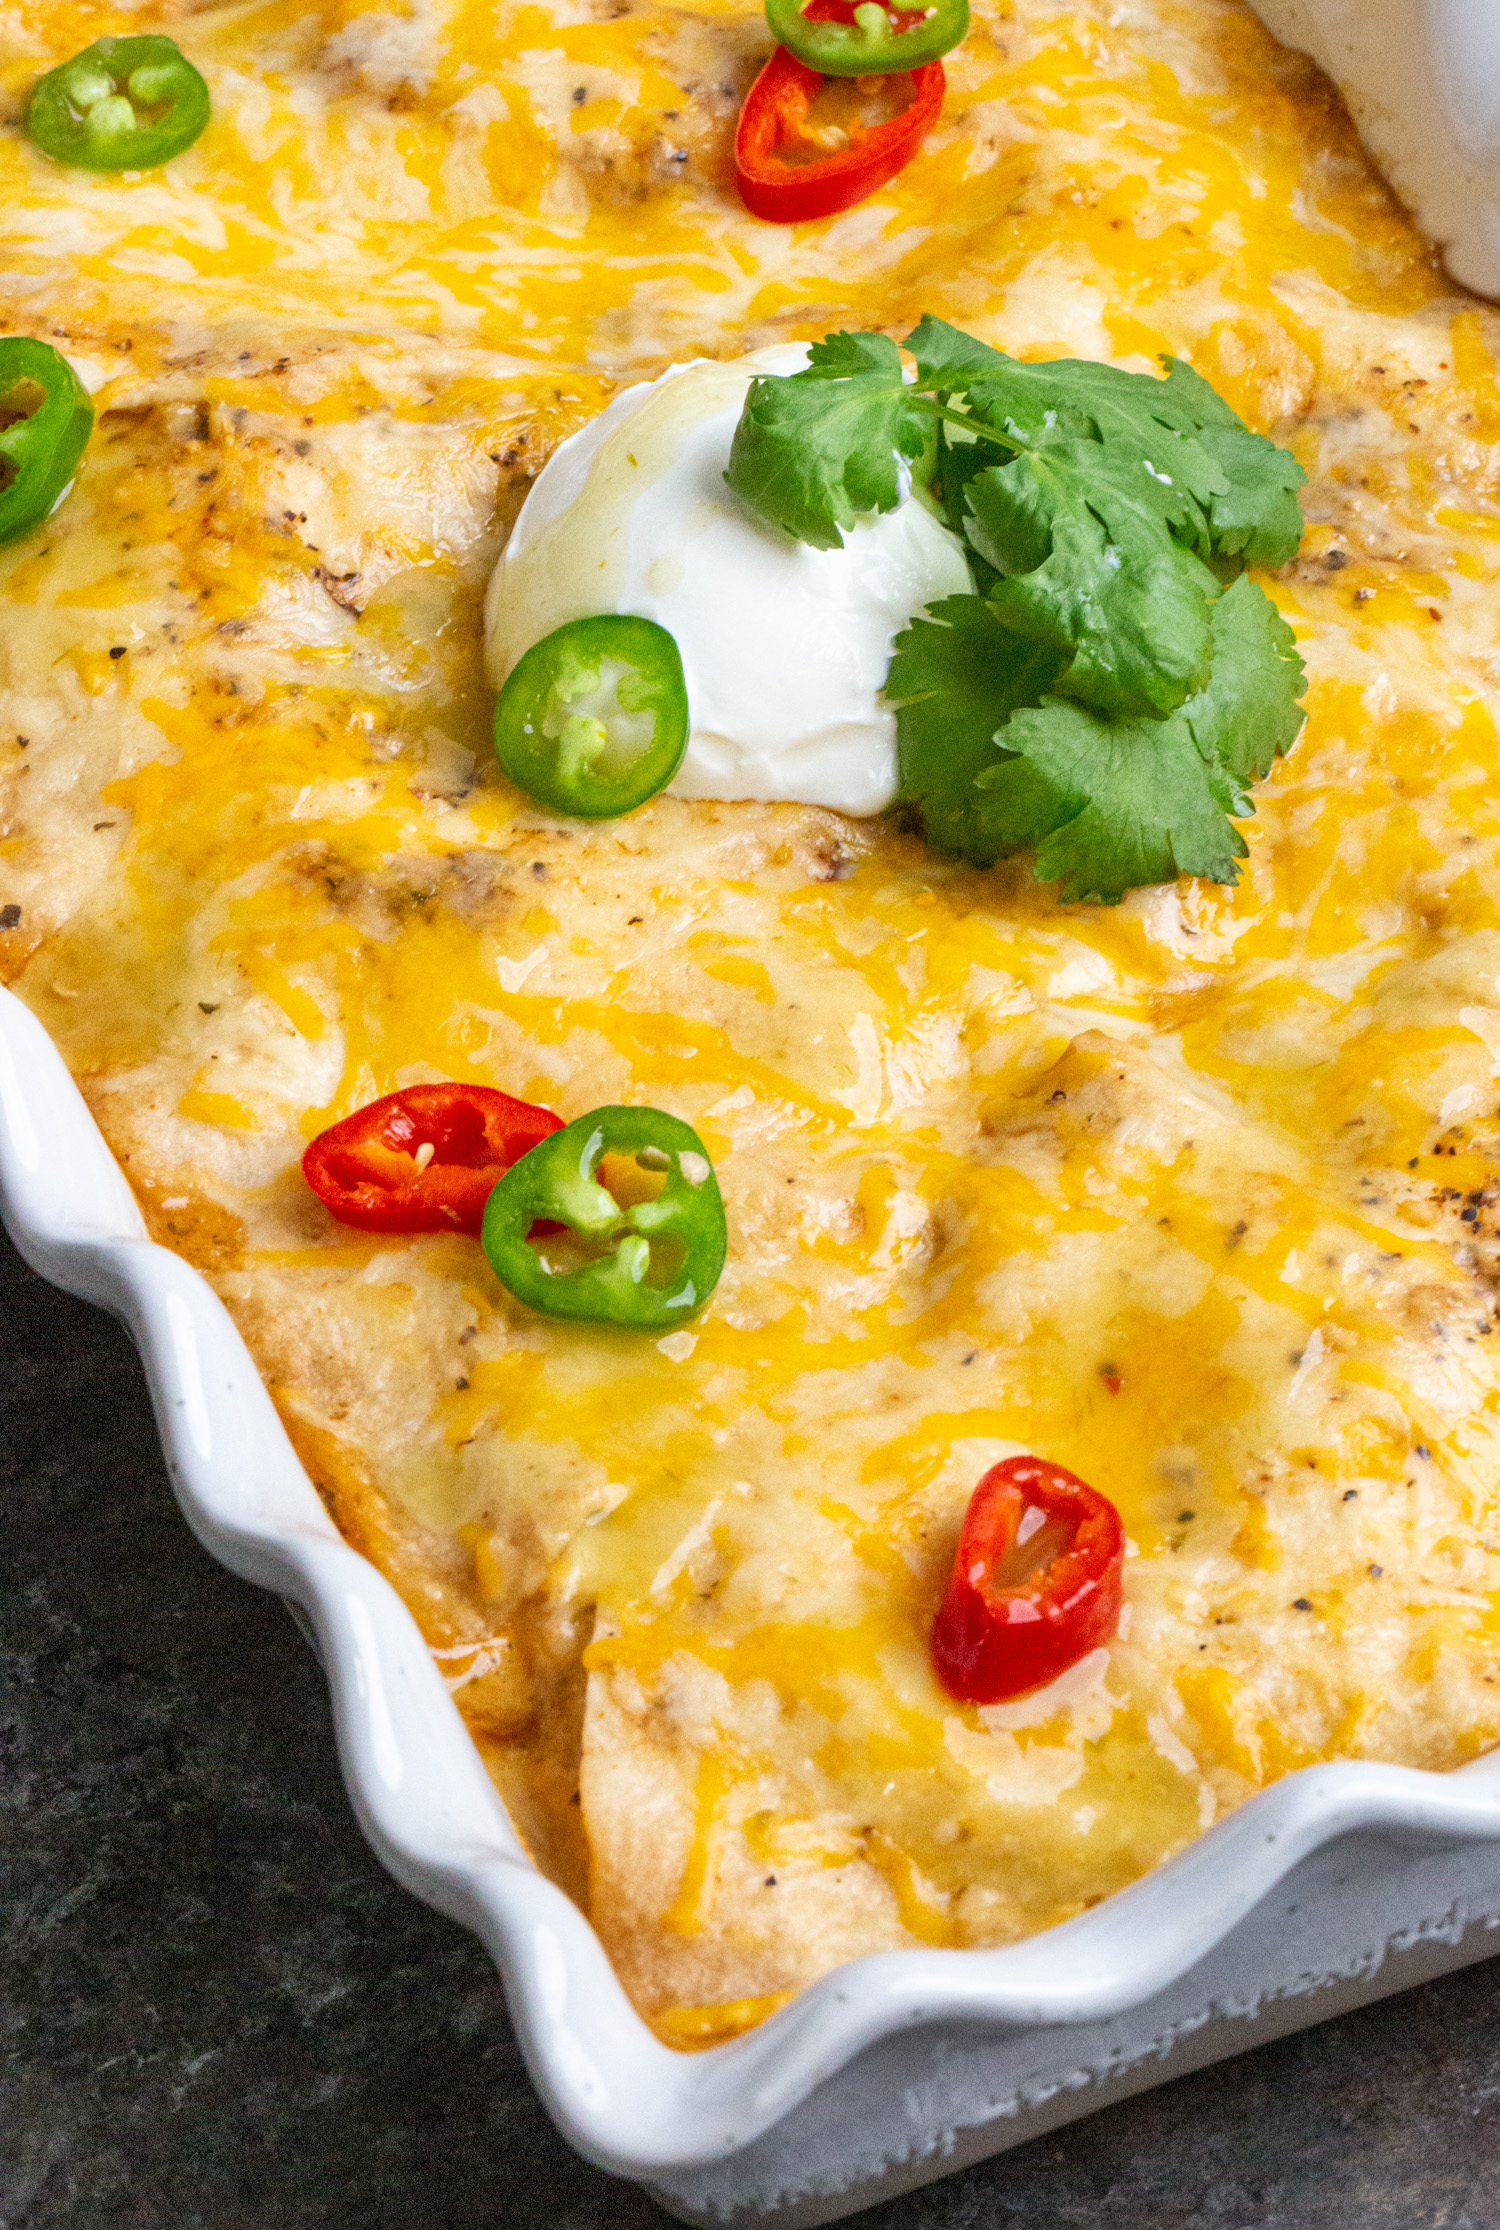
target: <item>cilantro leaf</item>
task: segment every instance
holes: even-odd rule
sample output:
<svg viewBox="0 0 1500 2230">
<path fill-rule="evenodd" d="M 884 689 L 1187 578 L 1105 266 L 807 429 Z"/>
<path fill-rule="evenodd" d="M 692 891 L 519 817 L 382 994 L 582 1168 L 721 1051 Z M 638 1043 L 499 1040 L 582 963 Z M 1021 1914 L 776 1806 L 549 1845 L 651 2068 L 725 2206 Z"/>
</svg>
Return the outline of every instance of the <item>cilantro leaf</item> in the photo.
<svg viewBox="0 0 1500 2230">
<path fill-rule="evenodd" d="M 1156 505 L 1166 525 L 1206 557 L 1211 545 L 1209 513 L 1215 497 L 1230 491 L 1223 467 L 1197 437 L 1197 429 L 1164 380 L 1078 359 L 1029 364 L 1001 358 L 997 367 L 972 381 L 964 401 L 971 416 L 1020 448 L 1032 449 L 1061 439 L 1105 447 L 1154 486 Z"/>
<path fill-rule="evenodd" d="M 1161 362 L 1166 366 L 1166 378 L 1158 383 L 1162 393 L 1162 408 L 1169 422 L 1183 430 L 1200 431 L 1209 427 L 1240 427 L 1242 422 L 1229 404 L 1205 378 L 1181 359 L 1163 355 Z"/>
<path fill-rule="evenodd" d="M 896 343 L 881 335 L 838 333 L 812 345 L 807 369 L 785 377 L 765 376 L 753 381 L 735 434 L 725 480 L 750 508 L 800 541 L 825 549 L 842 547 L 843 535 L 861 512 L 894 510 L 904 494 L 900 460 L 920 457 L 933 432 L 931 406 L 921 402 L 904 380 Z"/>
<path fill-rule="evenodd" d="M 908 337 L 916 384 L 903 378 L 899 350 L 883 335 L 838 333 L 815 345 L 806 371 L 752 383 L 724 477 L 759 515 L 803 541 L 834 549 L 860 514 L 895 509 L 914 475 L 940 497 L 951 527 L 964 538 L 978 595 L 948 598 L 897 636 L 885 690 L 897 713 L 900 795 L 921 808 L 932 843 L 981 865 L 1030 846 L 1038 879 L 1061 881 L 1064 898 L 1118 899 L 1127 888 L 1188 872 L 1232 882 L 1246 847 L 1230 816 L 1250 812 L 1249 787 L 1298 734 L 1303 671 L 1289 630 L 1244 567 L 1287 562 L 1300 542 L 1299 465 L 1249 427 L 1191 366 L 1166 357 L 1161 378 L 1080 359 L 1027 364 L 927 316 Z"/>
<path fill-rule="evenodd" d="M 1117 444 L 1140 460 L 1167 498 L 1163 516 L 1202 555 L 1241 565 L 1279 566 L 1294 557 L 1303 529 L 1296 493 L 1306 476 L 1291 454 L 1248 428 L 1210 384 L 1182 361 L 1166 357 L 1164 380 L 1081 359 L 1023 363 L 927 316 L 907 342 L 917 361 L 918 385 L 948 399 L 961 394 L 970 413 L 1018 447 L 1032 447 L 1059 434 Z"/>
<path fill-rule="evenodd" d="M 1155 717 L 1174 709 L 1206 676 L 1210 639 L 1209 606 L 1219 584 L 1194 555 L 1163 529 L 1160 489 L 1134 453 L 1112 443 L 1061 440 L 1022 454 L 1009 465 L 982 470 L 965 483 L 969 542 L 1002 577 L 988 592 L 1001 623 L 1058 654 L 1059 690 L 1114 718 Z"/>
<path fill-rule="evenodd" d="M 916 362 L 918 387 L 945 397 L 966 391 L 972 379 L 983 376 L 1012 361 L 998 351 L 927 313 L 909 336 L 906 345 Z"/>
<path fill-rule="evenodd" d="M 897 348 L 885 335 L 837 333 L 813 345 L 806 371 L 752 383 L 725 477 L 751 508 L 801 541 L 836 548 L 860 511 L 890 510 L 901 498 L 900 459 L 916 459 L 931 442 L 934 405 L 952 407 L 955 397 L 991 445 L 1014 452 L 1065 438 L 1116 445 L 1156 481 L 1162 513 L 1175 536 L 1227 568 L 1288 563 L 1300 540 L 1301 518 L 1295 495 L 1305 476 L 1290 454 L 1248 429 L 1207 381 L 1179 360 L 1164 358 L 1164 379 L 1080 359 L 1022 363 L 934 318 L 924 317 L 908 340 L 918 368 L 916 388 L 903 382 Z M 960 482 L 974 467 L 959 463 L 950 476 Z"/>
<path fill-rule="evenodd" d="M 1180 360 L 1164 357 L 1168 378 L 1163 382 L 1182 418 L 1195 431 L 1198 442 L 1219 467 L 1227 485 L 1212 496 L 1208 509 L 1212 555 L 1240 566 L 1279 566 L 1291 561 L 1299 547 L 1304 525 L 1295 492 L 1305 483 L 1306 474 L 1291 453 L 1249 429 L 1208 381 Z"/>
<path fill-rule="evenodd" d="M 1299 700 L 1305 687 L 1305 671 L 1292 630 L 1260 586 L 1241 575 L 1219 598 L 1212 611 L 1213 657 L 1207 685 L 1181 711 L 1209 771 L 1211 784 L 1225 812 L 1241 816 L 1254 810 L 1247 792 L 1296 741 L 1305 717 Z"/>
<path fill-rule="evenodd" d="M 1239 566 L 1281 567 L 1295 558 L 1305 527 L 1296 492 L 1307 476 L 1293 455 L 1241 425 L 1205 428 L 1199 438 L 1224 471 L 1228 489 L 1212 497 L 1209 514 L 1211 548 L 1215 558 L 1232 560 Z"/>
<path fill-rule="evenodd" d="M 970 598 L 951 599 L 933 611 L 949 622 L 947 629 L 920 622 L 899 639 L 886 692 L 897 701 L 901 794 L 922 805 L 930 842 L 980 865 L 1032 846 L 1037 880 L 1062 882 L 1061 899 L 1116 902 L 1127 889 L 1189 873 L 1232 884 L 1247 847 L 1227 815 L 1251 810 L 1245 789 L 1294 741 L 1303 717 L 1296 701 L 1303 675 L 1289 629 L 1259 586 L 1242 578 L 1211 607 L 1213 658 L 1206 684 L 1167 718 L 1110 721 L 1053 694 L 1015 708 L 983 738 L 983 722 L 1020 690 L 985 684 L 985 665 L 1000 671 Z M 956 692 L 943 674 L 964 676 Z"/>
<path fill-rule="evenodd" d="M 885 685 L 885 698 L 897 708 L 899 790 L 902 797 L 920 805 L 929 840 L 938 848 L 984 866 L 1028 839 L 1023 833 L 1009 843 L 975 818 L 973 785 L 977 776 L 996 760 L 995 734 L 1019 707 L 1039 704 L 1056 679 L 1057 659 L 1047 651 L 1003 630 L 982 596 L 958 595 L 936 602 L 897 637 Z"/>
<path fill-rule="evenodd" d="M 1034 873 L 1038 881 L 1059 881 L 1063 903 L 1082 898 L 1114 903 L 1131 887 L 1173 880 L 1181 872 L 1232 883 L 1246 847 L 1217 798 L 1182 714 L 1162 720 L 1105 724 L 1078 705 L 1055 699 L 1034 711 L 1017 713 L 1004 731 L 1032 788 L 1044 781 L 1055 804 L 1035 832 Z M 1018 762 L 1010 759 L 978 778 L 985 813 L 1005 817 Z"/>
</svg>

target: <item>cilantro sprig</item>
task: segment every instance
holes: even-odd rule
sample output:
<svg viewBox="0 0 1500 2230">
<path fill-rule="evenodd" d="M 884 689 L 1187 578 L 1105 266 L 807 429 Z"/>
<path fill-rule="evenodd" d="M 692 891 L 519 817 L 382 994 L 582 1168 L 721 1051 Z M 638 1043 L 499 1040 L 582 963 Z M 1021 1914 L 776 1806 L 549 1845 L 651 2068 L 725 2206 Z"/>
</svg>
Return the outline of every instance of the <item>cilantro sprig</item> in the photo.
<svg viewBox="0 0 1500 2230">
<path fill-rule="evenodd" d="M 944 599 L 897 637 L 884 691 L 897 710 L 900 795 L 921 810 L 930 842 L 979 865 L 1031 848 L 1038 880 L 1061 882 L 1061 897 L 1117 901 L 1127 889 L 1189 873 L 1232 884 L 1247 848 L 1231 817 L 1253 811 L 1248 789 L 1297 738 L 1304 676 L 1290 629 L 1244 567 L 1286 564 L 1301 542 L 1300 468 L 1290 454 L 1252 432 L 1198 373 L 1169 358 L 1164 379 L 1076 359 L 1024 364 L 928 316 L 907 339 L 916 379 L 884 335 L 837 333 L 813 345 L 806 371 L 752 383 L 724 477 L 760 517 L 799 541 L 834 549 L 862 514 L 894 510 L 915 485 L 965 543 L 977 593 Z"/>
</svg>

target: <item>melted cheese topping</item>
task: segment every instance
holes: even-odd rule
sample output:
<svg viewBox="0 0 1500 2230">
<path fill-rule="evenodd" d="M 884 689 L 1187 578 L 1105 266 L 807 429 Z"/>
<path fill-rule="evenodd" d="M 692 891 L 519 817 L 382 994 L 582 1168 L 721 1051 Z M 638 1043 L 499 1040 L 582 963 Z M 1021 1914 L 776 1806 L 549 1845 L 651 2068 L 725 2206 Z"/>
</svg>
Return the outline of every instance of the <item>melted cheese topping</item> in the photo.
<svg viewBox="0 0 1500 2230">
<path fill-rule="evenodd" d="M 1294 409 L 1312 374 L 1320 286 L 1365 309 L 1411 310 L 1436 292 L 1428 261 L 1343 134 L 1315 116 L 1325 101 L 1239 4 L 989 7 L 949 62 L 946 111 L 922 155 L 879 199 L 832 221 L 787 228 L 752 221 L 723 187 L 728 133 L 741 96 L 772 44 L 760 11 L 743 0 L 596 8 L 584 0 L 403 0 L 373 8 L 352 0 L 248 0 L 190 13 L 170 26 L 211 87 L 214 118 L 197 145 L 161 171 L 128 178 L 62 173 L 15 131 L 0 135 L 0 238 L 8 290 L 39 321 L 54 315 L 84 344 L 128 337 L 138 367 L 154 369 L 238 325 L 253 348 L 297 329 L 468 340 L 540 375 L 633 369 L 838 324 L 902 326 L 934 306 L 975 330 L 1004 315 L 1014 342 L 1040 353 L 1147 354 L 1191 332 L 1202 368 L 1252 418 Z M 36 75 L 107 29 L 139 29 L 160 11 L 75 0 L 13 0 L 0 84 L 16 119 Z M 1285 281 L 1311 314 L 1287 314 Z"/>
<path fill-rule="evenodd" d="M 13 133 L 0 137 L 0 301 L 93 368 L 105 413 L 72 498 L 41 533 L 0 554 L 1 957 L 66 1053 L 163 1236 L 215 1274 L 343 1526 L 402 1586 L 534 1849 L 591 1907 L 636 2001 L 685 2046 L 745 2027 L 835 1960 L 890 1943 L 998 1943 L 1097 1901 L 1271 1778 L 1315 1757 L 1366 1755 L 1448 1766 L 1500 1739 L 1493 1171 L 1500 1138 L 1500 790 L 1492 616 L 1500 553 L 1494 317 L 1448 295 L 1316 77 L 1227 0 L 981 6 L 940 135 L 886 195 L 828 225 L 758 227 L 720 187 L 731 112 L 765 35 L 749 8 L 268 4 L 184 15 L 173 27 L 214 88 L 216 122 L 180 164 L 141 180 L 57 172 Z M 1261 792 L 1242 886 L 1140 892 L 1118 909 L 1061 908 L 1015 864 L 987 876 L 953 867 L 895 829 L 808 809 L 667 800 L 602 830 L 549 821 L 504 786 L 487 754 L 480 597 L 528 475 L 622 380 L 676 357 L 863 323 L 900 328 L 927 308 L 1023 354 L 1184 355 L 1308 467 L 1309 542 L 1274 592 L 1310 662 L 1309 729 Z M 573 1116 L 609 1099 L 669 1105 L 709 1141 L 731 1215 L 731 1264 L 702 1320 L 658 1343 L 527 1316 L 465 1240 L 381 1241 L 335 1228 L 296 1174 L 303 1141 L 376 1093 L 443 1075 L 496 1083 Z M 1038 1698 L 978 1712 L 937 1688 L 924 1643 L 968 1492 L 988 1462 L 1026 1446 L 1079 1470 L 1118 1502 L 1133 1546 L 1121 1638 Z M 34 0 L 12 9 L 7 94 L 98 32 L 156 18 Z"/>
</svg>

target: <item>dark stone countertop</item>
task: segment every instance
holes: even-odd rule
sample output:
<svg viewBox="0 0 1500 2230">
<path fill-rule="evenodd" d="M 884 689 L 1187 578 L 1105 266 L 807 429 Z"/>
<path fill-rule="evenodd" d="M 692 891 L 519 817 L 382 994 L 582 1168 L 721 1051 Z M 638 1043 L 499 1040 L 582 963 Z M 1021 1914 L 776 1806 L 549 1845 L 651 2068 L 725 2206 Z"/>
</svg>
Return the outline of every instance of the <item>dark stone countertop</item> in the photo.
<svg viewBox="0 0 1500 2230">
<path fill-rule="evenodd" d="M 279 1603 L 225 1574 L 196 1547 L 170 1499 L 137 1360 L 118 1326 L 34 1279 L 0 1240 L 0 1496 L 5 1633 L 0 1714 L 0 2230 L 640 2230 L 666 2220 L 643 2196 L 579 2162 L 551 2128 L 523 2072 L 492 1969 L 477 1943 L 418 1904 L 383 1875 L 358 1835 L 338 1778 L 321 1675 Z M 1500 1968 L 1485 1964 L 1162 2088 L 859 2218 L 863 2230 L 1500 2230 Z"/>
</svg>

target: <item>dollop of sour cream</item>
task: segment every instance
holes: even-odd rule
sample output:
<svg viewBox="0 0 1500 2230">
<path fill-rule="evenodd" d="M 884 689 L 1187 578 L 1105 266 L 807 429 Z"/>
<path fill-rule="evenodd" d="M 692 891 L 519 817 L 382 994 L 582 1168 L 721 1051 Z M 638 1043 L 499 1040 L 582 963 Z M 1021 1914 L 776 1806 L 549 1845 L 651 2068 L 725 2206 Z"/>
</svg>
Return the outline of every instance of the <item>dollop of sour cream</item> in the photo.
<svg viewBox="0 0 1500 2230">
<path fill-rule="evenodd" d="M 797 544 L 753 516 L 724 483 L 733 435 L 752 378 L 801 370 L 807 355 L 801 346 L 762 350 L 729 363 L 695 361 L 621 393 L 596 420 L 559 446 L 534 484 L 490 583 L 486 607 L 486 666 L 497 690 L 526 649 L 569 620 L 601 613 L 632 613 L 651 619 L 672 633 L 683 662 L 692 723 L 686 755 L 669 790 L 692 798 L 794 800 L 869 816 L 889 805 L 896 789 L 895 718 L 881 694 L 894 637 L 927 602 L 972 588 L 961 544 L 919 501 L 909 497 L 894 512 L 859 520 L 836 551 Z"/>
</svg>

